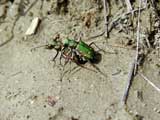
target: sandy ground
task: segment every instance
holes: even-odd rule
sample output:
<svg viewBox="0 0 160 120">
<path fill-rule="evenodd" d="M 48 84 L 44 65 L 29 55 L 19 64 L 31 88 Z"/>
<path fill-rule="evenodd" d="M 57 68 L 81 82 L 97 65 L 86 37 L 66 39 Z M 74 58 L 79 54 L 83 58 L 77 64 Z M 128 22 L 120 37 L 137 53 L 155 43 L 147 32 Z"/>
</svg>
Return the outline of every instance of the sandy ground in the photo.
<svg viewBox="0 0 160 120">
<path fill-rule="evenodd" d="M 101 10 L 101 5 L 97 5 L 95 0 L 82 0 L 70 2 L 64 6 L 57 12 L 56 0 L 16 0 L 12 3 L 6 0 L 2 0 L 0 3 L 0 44 L 4 43 L 0 48 L 0 101 L 1 105 L 0 110 L 0 120 L 81 120 L 158 120 L 160 116 L 160 94 L 151 86 L 138 75 L 135 78 L 131 87 L 126 108 L 122 104 L 122 98 L 127 80 L 130 65 L 133 59 L 135 52 L 135 50 L 130 47 L 112 47 L 117 45 L 120 46 L 127 40 L 124 34 L 113 30 L 110 35 L 110 39 L 107 40 L 102 36 L 92 40 L 85 41 L 85 38 L 95 35 L 103 31 L 103 13 Z M 56 33 L 60 33 L 62 39 L 68 37 L 73 38 L 77 33 L 78 35 L 81 30 L 84 35 L 84 41 L 88 43 L 88 44 L 94 41 L 99 47 L 107 52 L 101 52 L 102 58 L 100 62 L 96 66 L 101 70 L 96 72 L 79 67 L 75 63 L 68 64 L 64 67 L 60 66 L 58 57 L 55 64 L 51 60 L 56 53 L 54 50 L 48 50 L 41 48 L 31 51 L 31 48 L 48 43 Z M 150 79 L 155 84 L 160 87 L 160 67 L 158 53 L 154 50 L 147 56 L 144 64 L 140 67 L 140 71 Z M 35 35 L 25 37 L 26 30 L 34 17 L 40 17 L 41 21 L 40 25 Z M 54 97 L 57 101 L 53 107 L 48 104 L 48 96 Z M 88 63 L 84 65 L 92 70 L 96 70 L 93 66 Z M 118 10 L 115 6 L 114 12 Z M 90 23 L 86 25 L 86 21 Z"/>
</svg>

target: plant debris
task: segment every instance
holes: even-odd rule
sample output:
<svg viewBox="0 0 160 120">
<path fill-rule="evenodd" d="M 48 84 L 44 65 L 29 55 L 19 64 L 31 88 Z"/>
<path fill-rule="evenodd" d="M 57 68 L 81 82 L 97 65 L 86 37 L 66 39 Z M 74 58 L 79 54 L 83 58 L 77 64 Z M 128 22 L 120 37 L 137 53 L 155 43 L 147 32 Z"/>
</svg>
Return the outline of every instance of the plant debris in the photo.
<svg viewBox="0 0 160 120">
<path fill-rule="evenodd" d="M 37 17 L 33 19 L 30 25 L 25 34 L 26 35 L 31 35 L 35 34 L 40 22 L 40 19 Z"/>
</svg>

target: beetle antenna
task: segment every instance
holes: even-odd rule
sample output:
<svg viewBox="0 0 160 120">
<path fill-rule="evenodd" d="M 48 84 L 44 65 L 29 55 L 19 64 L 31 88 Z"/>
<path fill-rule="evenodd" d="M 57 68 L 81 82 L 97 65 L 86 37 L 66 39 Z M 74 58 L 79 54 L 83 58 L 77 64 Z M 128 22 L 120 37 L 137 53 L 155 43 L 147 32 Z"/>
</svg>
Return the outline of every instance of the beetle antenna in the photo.
<svg viewBox="0 0 160 120">
<path fill-rule="evenodd" d="M 83 33 L 80 31 L 78 38 L 79 36 L 78 41 L 78 42 L 81 41 L 82 36 L 83 38 Z"/>
<path fill-rule="evenodd" d="M 33 48 L 31 48 L 31 52 L 32 51 L 38 48 L 45 47 L 48 45 L 46 43 L 45 45 L 41 45 Z"/>
</svg>

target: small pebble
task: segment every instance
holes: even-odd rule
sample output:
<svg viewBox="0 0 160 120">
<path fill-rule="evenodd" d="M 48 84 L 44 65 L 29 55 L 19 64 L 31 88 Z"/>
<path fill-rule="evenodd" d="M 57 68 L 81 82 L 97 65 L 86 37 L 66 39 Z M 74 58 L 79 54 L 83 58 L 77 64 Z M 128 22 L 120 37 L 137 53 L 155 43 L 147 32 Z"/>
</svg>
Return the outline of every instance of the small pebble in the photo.
<svg viewBox="0 0 160 120">
<path fill-rule="evenodd" d="M 158 109 L 156 108 L 152 109 L 156 112 Z"/>
<path fill-rule="evenodd" d="M 78 118 L 72 117 L 71 116 L 71 120 L 80 120 Z"/>
<path fill-rule="evenodd" d="M 160 113 L 160 109 L 156 112 L 159 113 Z"/>
<path fill-rule="evenodd" d="M 31 118 L 29 117 L 31 116 L 27 115 L 27 119 Z"/>
<path fill-rule="evenodd" d="M 134 117 L 134 120 L 143 120 L 144 117 L 138 114 L 137 113 Z"/>
<path fill-rule="evenodd" d="M 158 113 L 160 113 L 160 109 L 156 108 L 153 109 L 153 110 Z"/>
<path fill-rule="evenodd" d="M 128 112 L 132 114 L 134 112 L 131 110 Z"/>
<path fill-rule="evenodd" d="M 143 102 L 142 106 L 145 107 L 148 105 L 144 103 Z"/>
</svg>

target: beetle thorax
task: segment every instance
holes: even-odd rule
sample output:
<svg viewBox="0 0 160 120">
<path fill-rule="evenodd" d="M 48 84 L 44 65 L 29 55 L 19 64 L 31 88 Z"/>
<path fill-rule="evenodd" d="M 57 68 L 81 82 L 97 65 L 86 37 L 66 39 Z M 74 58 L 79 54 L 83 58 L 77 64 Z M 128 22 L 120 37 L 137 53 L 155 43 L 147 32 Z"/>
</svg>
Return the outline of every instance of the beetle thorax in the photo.
<svg viewBox="0 0 160 120">
<path fill-rule="evenodd" d="M 70 39 L 66 39 L 62 41 L 63 45 L 69 47 L 75 48 L 77 46 L 77 42 L 74 40 Z"/>
</svg>

